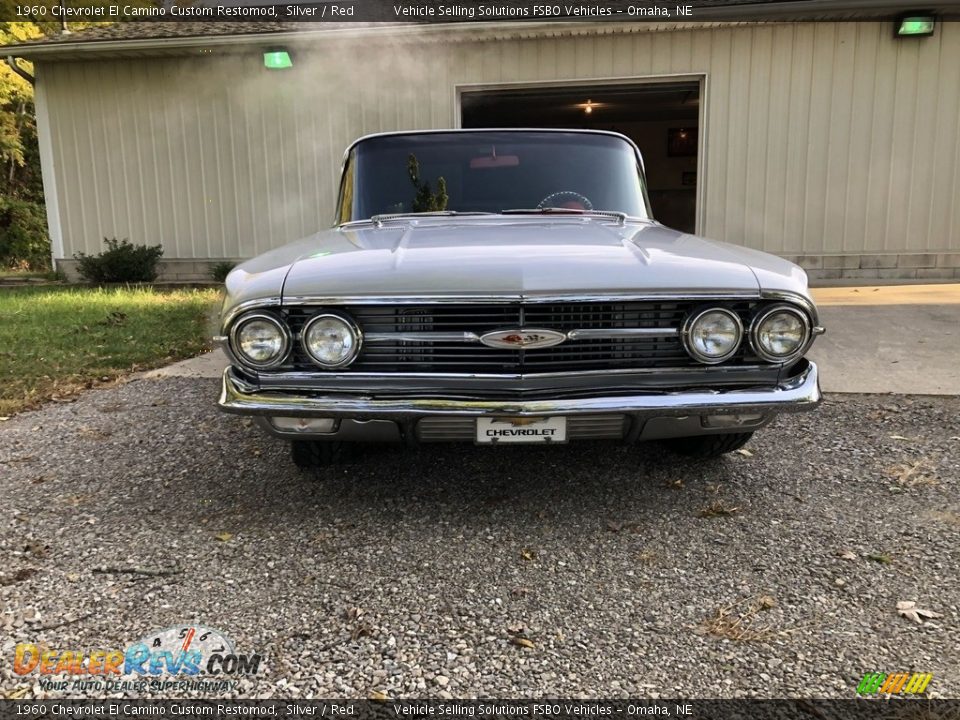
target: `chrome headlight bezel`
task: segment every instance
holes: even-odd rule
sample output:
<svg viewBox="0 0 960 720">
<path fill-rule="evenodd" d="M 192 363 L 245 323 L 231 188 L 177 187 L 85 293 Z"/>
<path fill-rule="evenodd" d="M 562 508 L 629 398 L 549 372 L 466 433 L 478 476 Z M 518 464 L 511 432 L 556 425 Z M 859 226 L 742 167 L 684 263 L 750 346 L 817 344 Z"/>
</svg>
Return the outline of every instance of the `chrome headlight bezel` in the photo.
<svg viewBox="0 0 960 720">
<path fill-rule="evenodd" d="M 336 369 L 345 367 L 353 363 L 359 355 L 363 340 L 363 334 L 358 324 L 344 314 L 328 312 L 322 312 L 309 318 L 300 330 L 300 345 L 304 352 L 311 362 L 324 369 Z M 309 331 L 314 324 L 325 319 L 332 319 L 342 322 L 350 332 L 354 342 L 351 354 L 337 363 L 329 363 L 321 360 L 314 356 L 309 347 L 307 341 Z"/>
<path fill-rule="evenodd" d="M 719 364 L 733 357 L 741 347 L 745 333 L 743 324 L 738 314 L 727 308 L 720 306 L 702 308 L 688 316 L 684 323 L 682 330 L 682 339 L 684 348 L 689 355 L 699 362 L 709 365 Z M 702 354 L 691 342 L 691 331 L 704 316 L 713 313 L 721 313 L 732 319 L 737 332 L 737 337 L 736 341 L 728 352 L 721 356 L 710 356 Z"/>
<path fill-rule="evenodd" d="M 255 370 L 266 370 L 274 368 L 282 364 L 289 355 L 292 343 L 290 331 L 283 322 L 273 315 L 265 312 L 251 312 L 240 316 L 232 323 L 228 338 L 231 352 L 243 365 Z M 240 348 L 239 335 L 241 329 L 248 323 L 255 320 L 261 320 L 270 323 L 279 330 L 282 341 L 281 350 L 276 357 L 266 362 L 258 362 L 248 357 Z"/>
<path fill-rule="evenodd" d="M 796 306 L 785 304 L 777 304 L 764 309 L 753 318 L 750 325 L 749 338 L 751 349 L 758 357 L 767 362 L 782 364 L 790 362 L 802 356 L 809 345 L 812 338 L 812 327 L 810 319 L 806 312 Z M 803 338 L 795 350 L 789 354 L 780 356 L 769 352 L 764 348 L 759 339 L 759 331 L 761 324 L 774 314 L 787 313 L 799 318 L 804 330 Z"/>
</svg>

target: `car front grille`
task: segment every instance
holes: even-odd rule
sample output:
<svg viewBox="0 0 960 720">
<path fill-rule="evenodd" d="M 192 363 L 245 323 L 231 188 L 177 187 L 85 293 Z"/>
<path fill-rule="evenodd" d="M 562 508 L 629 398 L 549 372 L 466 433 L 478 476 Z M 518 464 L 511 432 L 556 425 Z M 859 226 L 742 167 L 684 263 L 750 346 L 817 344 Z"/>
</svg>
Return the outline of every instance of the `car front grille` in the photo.
<svg viewBox="0 0 960 720">
<path fill-rule="evenodd" d="M 615 370 L 673 367 L 703 367 L 685 352 L 679 335 L 669 333 L 680 328 L 691 310 L 706 304 L 702 301 L 671 301 L 667 302 L 588 302 L 348 306 L 341 308 L 362 328 L 365 339 L 358 359 L 341 372 L 405 373 L 468 373 L 513 374 Z M 525 350 L 494 348 L 457 337 L 518 328 L 542 328 L 566 333 L 575 330 L 599 331 L 643 329 L 667 331 L 661 335 L 570 339 L 551 347 Z M 284 310 L 289 327 L 296 337 L 307 320 L 322 309 L 308 306 L 291 306 Z M 317 370 L 297 342 L 286 369 Z M 739 314 L 746 327 L 757 303 L 744 301 L 722 303 Z M 746 342 L 727 365 L 743 364 L 749 353 Z M 435 340 L 400 338 L 411 333 L 445 333 Z"/>
</svg>

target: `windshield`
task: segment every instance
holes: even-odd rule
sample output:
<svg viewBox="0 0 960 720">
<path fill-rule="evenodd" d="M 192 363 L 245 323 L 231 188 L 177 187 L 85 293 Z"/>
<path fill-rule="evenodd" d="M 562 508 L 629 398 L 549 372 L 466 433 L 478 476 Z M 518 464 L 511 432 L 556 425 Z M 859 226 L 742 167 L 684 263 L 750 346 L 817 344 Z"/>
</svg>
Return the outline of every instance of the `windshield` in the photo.
<svg viewBox="0 0 960 720">
<path fill-rule="evenodd" d="M 536 212 L 558 208 L 568 212 L 611 211 L 634 217 L 648 217 L 641 173 L 633 146 L 619 136 L 579 132 L 482 131 L 378 136 L 361 141 L 351 150 L 344 173 L 339 204 L 338 223 L 367 219 L 379 215 L 438 212 L 479 212 L 496 213 L 523 208 Z"/>
</svg>

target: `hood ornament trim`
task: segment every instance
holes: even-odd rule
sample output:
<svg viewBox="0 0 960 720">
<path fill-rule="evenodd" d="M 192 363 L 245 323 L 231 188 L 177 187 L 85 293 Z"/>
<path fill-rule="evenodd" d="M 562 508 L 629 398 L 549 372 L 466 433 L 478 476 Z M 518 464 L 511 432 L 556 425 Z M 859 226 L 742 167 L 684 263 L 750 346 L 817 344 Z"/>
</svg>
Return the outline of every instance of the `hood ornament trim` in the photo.
<svg viewBox="0 0 960 720">
<path fill-rule="evenodd" d="M 568 334 L 552 330 L 536 328 L 517 328 L 486 333 L 480 337 L 480 342 L 489 347 L 522 350 L 534 349 L 551 347 L 562 343 L 568 339 Z"/>
</svg>

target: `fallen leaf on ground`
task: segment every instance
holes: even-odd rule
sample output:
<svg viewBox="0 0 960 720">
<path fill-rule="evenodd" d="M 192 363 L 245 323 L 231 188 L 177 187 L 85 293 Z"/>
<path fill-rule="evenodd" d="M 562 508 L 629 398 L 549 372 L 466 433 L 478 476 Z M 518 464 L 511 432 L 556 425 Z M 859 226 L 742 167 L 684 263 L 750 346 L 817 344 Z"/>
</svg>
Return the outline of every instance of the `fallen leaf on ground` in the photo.
<svg viewBox="0 0 960 720">
<path fill-rule="evenodd" d="M 384 702 L 391 700 L 387 694 L 380 691 L 372 691 L 369 696 L 369 700 L 373 701 Z"/>
<path fill-rule="evenodd" d="M 745 457 L 753 457 L 754 453 L 751 451 L 745 448 L 741 448 L 735 451 L 737 453 Z"/>
<path fill-rule="evenodd" d="M 725 516 L 729 516 L 739 512 L 740 508 L 736 506 L 730 506 L 721 501 L 715 501 L 698 512 L 697 516 L 701 518 L 708 518 Z"/>
<path fill-rule="evenodd" d="M 44 558 L 49 556 L 50 552 L 49 546 L 43 544 L 37 541 L 32 541 L 24 546 L 24 552 L 29 553 L 39 558 Z"/>
<path fill-rule="evenodd" d="M 510 639 L 511 644 L 516 646 L 525 648 L 530 649 L 534 649 L 535 645 L 532 641 L 524 637 L 512 636 Z"/>
<path fill-rule="evenodd" d="M 227 542 L 235 536 L 231 533 L 227 532 L 222 532 L 215 535 L 215 539 L 222 542 Z"/>
<path fill-rule="evenodd" d="M 532 549 L 524 548 L 521 552 L 521 557 L 526 560 L 530 561 L 536 559 L 536 554 Z"/>
<path fill-rule="evenodd" d="M 23 568 L 13 573 L 9 576 L 0 577 L 0 586 L 12 585 L 27 580 L 37 573 L 36 568 Z"/>
<path fill-rule="evenodd" d="M 947 510 L 939 511 L 941 510 L 934 510 L 927 513 L 932 519 L 948 524 L 956 526 L 960 526 L 960 513 Z"/>
<path fill-rule="evenodd" d="M 890 477 L 894 479 L 901 485 L 908 487 L 914 487 L 919 485 L 934 486 L 939 484 L 936 465 L 927 460 L 920 460 L 910 464 L 901 464 L 888 467 L 885 472 Z"/>
<path fill-rule="evenodd" d="M 371 625 L 365 621 L 361 621 L 351 632 L 351 640 L 355 641 L 363 637 L 369 637 L 373 635 L 373 629 Z"/>
<path fill-rule="evenodd" d="M 776 601 L 770 596 L 760 596 L 753 600 L 746 598 L 716 609 L 712 615 L 704 620 L 698 631 L 729 640 L 746 642 L 764 640 L 775 634 L 771 625 L 762 625 L 758 618 L 759 611 L 770 609 Z"/>
<path fill-rule="evenodd" d="M 638 553 L 637 558 L 638 562 L 645 564 L 649 564 L 654 562 L 658 558 L 655 552 L 651 550 L 642 550 Z"/>
<path fill-rule="evenodd" d="M 922 624 L 925 619 L 942 618 L 942 614 L 932 611 L 916 607 L 916 601 L 897 601 L 897 610 L 900 615 L 914 621 L 918 624 Z"/>
<path fill-rule="evenodd" d="M 839 557 L 846 560 L 856 560 L 858 556 L 854 551 L 847 549 L 839 552 Z"/>
</svg>

